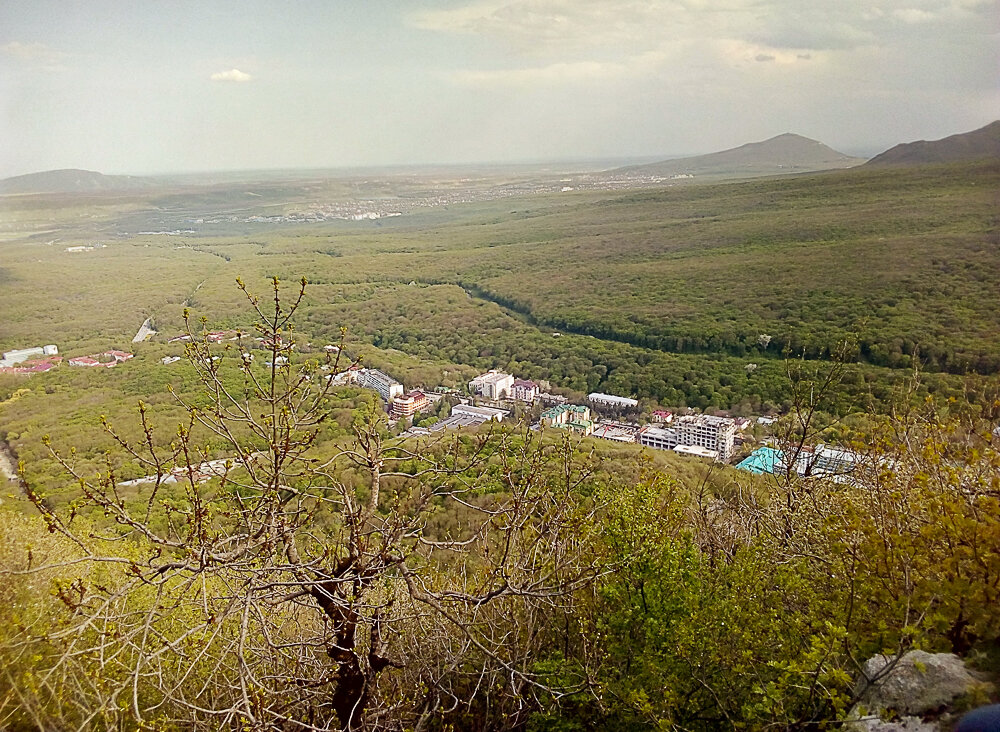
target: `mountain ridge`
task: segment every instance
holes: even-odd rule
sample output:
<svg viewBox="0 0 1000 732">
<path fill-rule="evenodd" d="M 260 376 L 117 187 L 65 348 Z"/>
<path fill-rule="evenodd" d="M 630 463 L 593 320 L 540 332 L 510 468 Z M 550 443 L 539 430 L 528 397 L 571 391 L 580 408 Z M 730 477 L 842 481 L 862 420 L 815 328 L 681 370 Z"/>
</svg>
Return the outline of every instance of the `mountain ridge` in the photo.
<svg viewBox="0 0 1000 732">
<path fill-rule="evenodd" d="M 956 162 L 968 162 L 996 158 L 1000 158 L 1000 119 L 970 132 L 954 134 L 938 140 L 930 141 L 923 140 L 899 144 L 872 158 L 866 165 L 874 167 L 896 165 L 913 165 Z"/>
</svg>

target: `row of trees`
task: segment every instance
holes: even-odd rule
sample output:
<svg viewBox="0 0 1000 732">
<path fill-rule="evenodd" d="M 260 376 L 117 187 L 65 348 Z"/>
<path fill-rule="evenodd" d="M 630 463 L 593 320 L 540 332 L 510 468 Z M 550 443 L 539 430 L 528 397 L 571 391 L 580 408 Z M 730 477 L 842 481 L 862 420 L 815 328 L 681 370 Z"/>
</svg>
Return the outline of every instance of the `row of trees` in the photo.
<svg viewBox="0 0 1000 732">
<path fill-rule="evenodd" d="M 522 321 L 481 300 L 471 300 L 454 286 L 416 287 L 386 287 L 367 303 L 311 303 L 306 315 L 311 333 L 334 336 L 331 322 L 354 322 L 356 335 L 391 353 L 396 350 L 431 363 L 468 364 L 479 369 L 500 368 L 526 378 L 549 380 L 553 385 L 582 393 L 597 391 L 654 399 L 664 405 L 689 406 L 701 409 L 732 409 L 744 403 L 757 412 L 788 406 L 783 351 L 773 333 L 754 331 L 752 353 L 742 358 L 718 353 L 673 353 L 600 338 L 575 335 L 559 328 L 543 329 Z M 841 415 L 871 401 L 878 410 L 885 411 L 892 401 L 892 385 L 908 377 L 914 369 L 889 370 L 860 362 L 849 379 L 843 383 L 833 410 Z M 923 374 L 921 390 L 939 397 L 964 396 L 962 377 L 937 372 Z M 843 335 L 829 335 L 829 357 L 835 358 Z M 393 363 L 399 378 L 407 379 L 407 369 Z M 412 384 L 429 383 L 415 369 Z M 853 359 L 867 346 L 862 338 Z M 747 364 L 757 364 L 756 370 L 747 372 Z M 455 366 L 440 367 L 453 374 Z M 792 355 L 799 358 L 803 352 L 793 349 Z M 816 360 L 819 367 L 830 360 Z"/>
<path fill-rule="evenodd" d="M 531 324 L 565 332 L 594 337 L 648 349 L 683 354 L 720 354 L 744 358 L 767 352 L 772 354 L 793 353 L 809 359 L 828 360 L 835 357 L 838 346 L 845 336 L 845 330 L 814 323 L 807 327 L 801 322 L 796 329 L 776 329 L 766 342 L 761 342 L 761 328 L 737 323 L 725 324 L 709 321 L 699 327 L 688 324 L 669 327 L 660 322 L 639 322 L 620 315 L 617 319 L 605 313 L 596 318 L 593 309 L 540 316 L 527 304 L 507 295 L 499 294 L 469 283 L 459 283 L 469 292 L 521 315 Z M 899 336 L 884 338 L 879 333 L 860 337 L 858 356 L 866 363 L 887 368 L 909 368 L 920 366 L 927 370 L 959 374 L 976 373 L 990 376 L 1000 371 L 1000 354 L 985 347 L 977 349 L 946 345 L 941 338 L 926 333 L 922 343 Z"/>
</svg>

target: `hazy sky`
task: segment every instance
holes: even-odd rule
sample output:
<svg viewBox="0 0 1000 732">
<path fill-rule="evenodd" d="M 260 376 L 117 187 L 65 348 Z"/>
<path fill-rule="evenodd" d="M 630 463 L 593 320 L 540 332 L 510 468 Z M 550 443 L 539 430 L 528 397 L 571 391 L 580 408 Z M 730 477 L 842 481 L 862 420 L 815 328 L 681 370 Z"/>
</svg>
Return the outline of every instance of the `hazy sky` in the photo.
<svg viewBox="0 0 1000 732">
<path fill-rule="evenodd" d="M 790 131 L 820 140 L 843 152 L 878 151 L 901 141 L 936 138 L 971 130 L 1000 117 L 1000 4 L 995 0 L 309 0 L 217 2 L 213 0 L 0 0 L 0 177 L 67 166 L 122 173 L 413 163 L 544 160 L 711 152 Z"/>
</svg>

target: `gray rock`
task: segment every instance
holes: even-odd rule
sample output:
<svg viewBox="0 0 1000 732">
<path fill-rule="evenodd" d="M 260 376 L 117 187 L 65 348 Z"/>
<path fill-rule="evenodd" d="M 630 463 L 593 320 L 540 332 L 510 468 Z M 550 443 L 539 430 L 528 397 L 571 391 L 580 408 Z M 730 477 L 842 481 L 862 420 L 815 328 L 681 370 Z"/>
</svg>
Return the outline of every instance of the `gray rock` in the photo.
<svg viewBox="0 0 1000 732">
<path fill-rule="evenodd" d="M 946 732 L 951 730 L 952 717 L 949 713 L 944 715 L 939 719 L 927 721 L 917 716 L 903 716 L 888 720 L 882 719 L 876 711 L 869 710 L 861 704 L 856 704 L 850 711 L 843 724 L 842 729 L 846 732 Z"/>
<path fill-rule="evenodd" d="M 928 722 L 914 716 L 905 716 L 893 721 L 885 721 L 876 716 L 867 716 L 851 720 L 844 725 L 844 729 L 850 732 L 940 732 L 944 728 L 935 722 Z"/>
<path fill-rule="evenodd" d="M 924 715 L 948 706 L 957 698 L 970 692 L 983 684 L 965 668 L 963 661 L 954 654 L 935 654 L 914 650 L 906 653 L 901 657 L 877 655 L 865 662 L 856 690 L 860 705 L 870 713 L 883 714 L 888 711 L 901 715 Z"/>
</svg>

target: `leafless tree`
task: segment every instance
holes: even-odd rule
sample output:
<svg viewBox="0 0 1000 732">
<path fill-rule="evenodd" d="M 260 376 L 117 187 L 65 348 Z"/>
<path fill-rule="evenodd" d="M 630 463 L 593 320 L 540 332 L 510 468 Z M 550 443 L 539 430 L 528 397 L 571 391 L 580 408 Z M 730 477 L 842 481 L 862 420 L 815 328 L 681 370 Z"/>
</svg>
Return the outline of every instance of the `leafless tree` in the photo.
<svg viewBox="0 0 1000 732">
<path fill-rule="evenodd" d="M 387 438 L 382 411 L 374 404 L 347 445 L 324 440 L 335 373 L 345 366 L 342 346 L 322 364 L 299 357 L 293 321 L 307 291 L 305 279 L 288 303 L 274 278 L 271 297 L 263 303 L 238 281 L 257 319 L 252 331 L 223 344 L 188 322 L 187 354 L 205 390 L 194 400 L 175 394 L 188 416 L 169 441 L 162 440 L 147 405 L 138 405 L 143 438 L 133 442 L 105 423 L 132 470 L 147 473 L 146 481 L 122 481 L 112 463 L 97 477 L 77 473 L 71 459 L 52 452 L 82 488 L 85 502 L 108 518 L 97 528 L 51 508 L 43 495 L 27 490 L 51 530 L 75 543 L 77 556 L 61 565 L 79 568 L 77 579 L 58 590 L 71 618 L 48 638 L 58 657 L 38 674 L 22 700 L 55 699 L 63 727 L 171 725 L 258 729 L 350 730 L 427 724 L 434 716 L 478 699 L 503 699 L 515 712 L 537 694 L 558 695 L 586 688 L 585 674 L 556 684 L 533 671 L 549 619 L 560 617 L 597 572 L 587 546 L 594 507 L 581 498 L 580 486 L 592 476 L 587 461 L 574 458 L 574 444 L 546 442 L 529 432 L 498 428 L 423 443 Z M 203 434 L 228 447 L 223 461 L 197 443 Z M 29 567 L 24 574 L 52 568 Z"/>
</svg>

